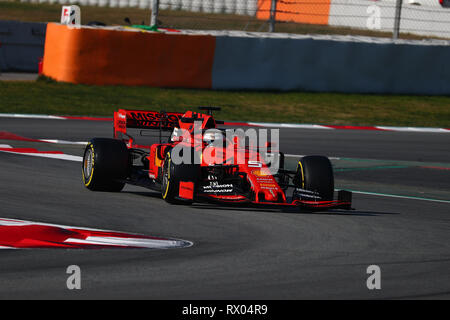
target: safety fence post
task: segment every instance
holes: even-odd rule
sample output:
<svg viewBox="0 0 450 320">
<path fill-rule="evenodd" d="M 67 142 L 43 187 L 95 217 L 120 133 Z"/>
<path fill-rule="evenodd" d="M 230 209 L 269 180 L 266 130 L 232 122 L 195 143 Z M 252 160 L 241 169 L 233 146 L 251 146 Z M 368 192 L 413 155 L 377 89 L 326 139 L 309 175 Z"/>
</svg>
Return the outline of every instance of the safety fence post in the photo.
<svg viewBox="0 0 450 320">
<path fill-rule="evenodd" d="M 152 9 L 150 25 L 152 27 L 157 27 L 157 21 L 159 5 L 159 0 L 153 0 L 152 2 L 151 11 Z"/>
<path fill-rule="evenodd" d="M 400 29 L 401 13 L 402 6 L 403 0 L 396 0 L 395 16 L 394 20 L 393 39 L 395 40 L 399 38 Z"/>
<path fill-rule="evenodd" d="M 271 0 L 270 16 L 269 21 L 269 32 L 275 32 L 276 13 L 277 1 L 278 0 Z"/>
</svg>

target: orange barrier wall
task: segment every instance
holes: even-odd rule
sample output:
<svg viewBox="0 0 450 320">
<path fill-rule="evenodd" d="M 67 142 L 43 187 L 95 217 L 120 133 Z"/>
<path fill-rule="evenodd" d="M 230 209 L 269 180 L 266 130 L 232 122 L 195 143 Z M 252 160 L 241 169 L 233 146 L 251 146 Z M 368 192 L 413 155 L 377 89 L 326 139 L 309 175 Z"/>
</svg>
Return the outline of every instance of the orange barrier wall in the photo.
<svg viewBox="0 0 450 320">
<path fill-rule="evenodd" d="M 290 21 L 300 23 L 316 24 L 327 25 L 329 16 L 330 6 L 331 0 L 278 0 L 276 10 L 277 8 L 276 20 L 281 21 Z M 258 10 L 256 14 L 257 18 L 263 20 L 269 19 L 272 0 L 258 0 Z"/>
<path fill-rule="evenodd" d="M 49 22 L 47 32 L 44 51 L 43 74 L 58 81 L 100 85 L 142 85 L 164 87 L 211 88 L 211 77 L 215 44 L 215 37 L 206 35 L 189 35 L 122 31 L 92 28 L 74 28 Z"/>
</svg>

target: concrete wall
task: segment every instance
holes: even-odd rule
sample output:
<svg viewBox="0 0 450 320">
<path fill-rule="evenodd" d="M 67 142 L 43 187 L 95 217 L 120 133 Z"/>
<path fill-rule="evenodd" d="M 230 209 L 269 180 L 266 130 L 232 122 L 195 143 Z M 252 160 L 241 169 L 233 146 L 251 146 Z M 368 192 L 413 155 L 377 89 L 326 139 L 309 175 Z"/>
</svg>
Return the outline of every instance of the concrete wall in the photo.
<svg viewBox="0 0 450 320">
<path fill-rule="evenodd" d="M 46 27 L 46 23 L 30 23 L 15 21 L 0 21 L 0 71 L 10 71 L 33 72 L 38 72 L 38 66 L 39 58 L 43 57 L 44 49 Z"/>
<path fill-rule="evenodd" d="M 450 45 L 424 45 L 413 42 L 394 43 L 390 41 L 372 41 L 368 38 L 352 40 L 348 38 L 329 39 L 325 37 L 269 38 L 256 38 L 217 36 L 211 87 L 218 89 L 285 90 L 299 90 L 325 92 L 370 93 L 446 94 L 450 94 L 450 66 L 445 62 L 450 53 Z"/>
<path fill-rule="evenodd" d="M 297 90 L 318 92 L 419 94 L 436 95 L 450 94 L 450 66 L 446 62 L 450 52 L 449 41 L 410 41 L 400 40 L 394 43 L 389 39 L 337 36 L 309 36 L 282 34 L 207 31 L 155 32 L 145 32 L 117 27 L 98 28 L 88 27 L 75 28 L 49 23 L 45 48 L 44 74 L 60 81 L 93 84 L 144 85 L 162 87 L 196 88 L 226 90 Z"/>
</svg>

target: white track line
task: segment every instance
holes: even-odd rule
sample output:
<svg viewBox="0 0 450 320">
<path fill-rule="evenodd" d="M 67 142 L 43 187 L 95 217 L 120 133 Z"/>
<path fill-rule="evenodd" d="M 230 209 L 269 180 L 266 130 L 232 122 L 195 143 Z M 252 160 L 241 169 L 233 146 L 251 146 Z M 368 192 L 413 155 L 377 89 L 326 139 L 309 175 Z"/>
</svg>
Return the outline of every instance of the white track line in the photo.
<svg viewBox="0 0 450 320">
<path fill-rule="evenodd" d="M 16 152 L 12 151 L 0 150 L 0 152 L 2 152 L 12 154 L 29 156 L 40 157 L 55 159 L 65 160 L 78 162 L 82 162 L 82 158 L 81 156 L 77 156 L 65 154 L 42 153 L 32 153 Z"/>
<path fill-rule="evenodd" d="M 444 200 L 427 198 L 411 196 L 406 196 L 389 194 L 370 192 L 351 190 L 347 190 L 352 192 L 353 193 L 368 195 L 385 197 L 398 198 L 413 200 L 429 201 L 433 202 L 448 203 L 450 204 L 450 200 Z"/>
<path fill-rule="evenodd" d="M 284 154 L 285 157 L 297 158 L 301 158 L 307 156 L 305 155 L 288 154 Z M 333 160 L 339 160 L 342 158 L 338 157 L 328 157 L 328 159 Z"/>
<path fill-rule="evenodd" d="M 282 128 L 305 129 L 313 129 L 336 130 L 363 130 L 367 131 L 378 130 L 398 132 L 406 132 L 429 133 L 450 133 L 450 129 L 442 128 L 418 127 L 409 127 L 387 126 L 367 126 L 365 127 L 353 126 L 353 128 L 337 128 L 333 126 L 322 125 L 314 124 L 300 124 L 278 123 L 249 122 L 247 123 L 252 126 L 263 127 Z"/>
<path fill-rule="evenodd" d="M 127 246 L 143 248 L 162 249 L 167 249 L 180 246 L 180 241 L 176 240 L 155 239 L 141 238 L 110 237 L 89 236 L 85 239 L 69 238 L 64 241 L 65 243 L 80 244 L 98 245 L 117 246 Z"/>
<path fill-rule="evenodd" d="M 395 132 L 405 132 L 428 133 L 450 133 L 450 128 L 440 128 L 418 127 L 410 127 L 388 126 L 371 126 L 361 127 L 355 126 L 351 129 L 347 128 L 336 128 L 332 126 L 315 124 L 306 124 L 284 123 L 276 123 L 254 122 L 244 122 L 251 126 L 264 127 L 284 128 L 301 129 L 309 129 L 332 130 L 379 130 Z M 0 118 L 11 118 L 34 119 L 68 120 L 71 118 L 69 117 L 49 115 L 29 114 L 22 114 L 0 113 Z M 90 119 L 95 121 L 95 116 Z"/>
<path fill-rule="evenodd" d="M 43 119 L 62 120 L 66 120 L 66 118 L 59 116 L 48 115 L 30 114 L 16 114 L 4 113 L 0 113 L 0 117 L 7 118 L 12 118 L 31 119 Z"/>
<path fill-rule="evenodd" d="M 435 133 L 450 133 L 450 130 L 442 128 L 412 127 L 403 127 L 383 126 L 376 126 L 376 128 L 388 131 L 407 132 L 414 132 Z"/>
<path fill-rule="evenodd" d="M 79 141 L 69 141 L 65 140 L 49 139 L 37 139 L 43 142 L 59 144 L 63 144 L 80 145 L 85 145 L 89 142 Z"/>
<path fill-rule="evenodd" d="M 267 127 L 287 128 L 304 129 L 319 129 L 332 130 L 335 129 L 327 126 L 314 124 L 299 124 L 279 123 L 274 123 L 254 122 L 247 122 L 250 126 Z"/>
</svg>

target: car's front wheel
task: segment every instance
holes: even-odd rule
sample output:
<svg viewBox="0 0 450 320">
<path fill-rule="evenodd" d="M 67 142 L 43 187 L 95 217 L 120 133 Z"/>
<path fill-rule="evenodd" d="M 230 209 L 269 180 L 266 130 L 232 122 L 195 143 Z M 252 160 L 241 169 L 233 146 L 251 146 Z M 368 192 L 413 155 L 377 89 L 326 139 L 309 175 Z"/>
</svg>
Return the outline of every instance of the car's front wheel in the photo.
<svg viewBox="0 0 450 320">
<path fill-rule="evenodd" d="M 175 164 L 171 156 L 171 151 L 168 151 L 164 159 L 162 171 L 161 192 L 162 198 L 167 202 L 173 204 L 193 204 L 195 188 L 200 174 L 199 165 L 193 164 Z M 180 193 L 180 188 L 184 188 L 187 189 L 187 194 L 186 199 L 179 195 L 184 193 L 182 189 Z"/>
<path fill-rule="evenodd" d="M 306 156 L 301 158 L 298 164 L 296 174 L 293 181 L 295 186 L 302 189 L 319 193 L 322 200 L 326 201 L 333 200 L 334 190 L 334 176 L 331 162 L 326 156 Z"/>
</svg>

